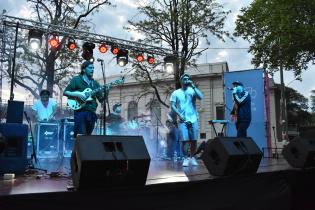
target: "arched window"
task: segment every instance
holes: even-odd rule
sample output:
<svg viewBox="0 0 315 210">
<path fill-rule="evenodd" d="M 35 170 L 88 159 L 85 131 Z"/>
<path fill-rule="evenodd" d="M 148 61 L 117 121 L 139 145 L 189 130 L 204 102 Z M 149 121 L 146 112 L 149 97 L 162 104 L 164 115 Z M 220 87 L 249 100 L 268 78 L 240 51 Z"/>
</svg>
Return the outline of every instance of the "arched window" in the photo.
<svg viewBox="0 0 315 210">
<path fill-rule="evenodd" d="M 138 116 L 138 106 L 137 102 L 133 101 L 132 101 L 128 103 L 128 120 L 131 120 L 136 119 L 134 118 Z"/>
<path fill-rule="evenodd" d="M 153 100 L 151 103 L 150 109 L 151 117 L 151 121 L 152 125 L 160 125 L 161 123 L 161 106 L 158 100 Z"/>
</svg>

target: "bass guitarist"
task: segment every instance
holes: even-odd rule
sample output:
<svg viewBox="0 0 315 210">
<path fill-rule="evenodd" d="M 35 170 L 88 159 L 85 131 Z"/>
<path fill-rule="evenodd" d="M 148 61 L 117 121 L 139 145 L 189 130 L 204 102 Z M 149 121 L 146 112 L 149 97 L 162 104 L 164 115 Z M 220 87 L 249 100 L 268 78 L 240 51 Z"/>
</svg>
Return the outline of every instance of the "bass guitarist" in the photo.
<svg viewBox="0 0 315 210">
<path fill-rule="evenodd" d="M 80 109 L 74 110 L 74 135 L 75 137 L 79 134 L 91 135 L 95 125 L 97 118 L 96 111 L 98 104 L 96 100 L 97 98 L 99 102 L 104 102 L 104 97 L 102 93 L 102 89 L 99 83 L 93 79 L 94 67 L 93 63 L 89 61 L 85 61 L 81 66 L 81 73 L 78 75 L 73 77 L 70 82 L 65 89 L 63 94 L 69 98 L 75 98 L 82 101 L 86 101 Z M 94 90 L 98 89 L 99 91 L 93 92 L 93 95 L 89 95 L 83 92 L 87 88 Z M 85 100 L 88 98 L 92 98 L 92 100 L 87 101 Z"/>
</svg>

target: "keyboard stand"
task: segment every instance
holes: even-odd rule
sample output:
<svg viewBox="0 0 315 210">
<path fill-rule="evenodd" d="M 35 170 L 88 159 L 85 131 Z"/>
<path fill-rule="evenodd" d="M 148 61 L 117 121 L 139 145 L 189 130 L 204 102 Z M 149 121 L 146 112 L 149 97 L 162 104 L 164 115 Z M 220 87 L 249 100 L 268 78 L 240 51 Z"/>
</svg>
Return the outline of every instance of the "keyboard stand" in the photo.
<svg viewBox="0 0 315 210">
<path fill-rule="evenodd" d="M 215 137 L 219 137 L 217 136 L 221 137 L 225 136 L 225 130 L 226 124 L 229 122 L 226 120 L 209 120 L 208 123 L 209 121 L 209 125 L 210 123 L 214 131 L 215 135 Z M 217 133 L 216 129 L 214 125 L 216 123 L 222 124 L 222 127 L 221 132 Z"/>
</svg>

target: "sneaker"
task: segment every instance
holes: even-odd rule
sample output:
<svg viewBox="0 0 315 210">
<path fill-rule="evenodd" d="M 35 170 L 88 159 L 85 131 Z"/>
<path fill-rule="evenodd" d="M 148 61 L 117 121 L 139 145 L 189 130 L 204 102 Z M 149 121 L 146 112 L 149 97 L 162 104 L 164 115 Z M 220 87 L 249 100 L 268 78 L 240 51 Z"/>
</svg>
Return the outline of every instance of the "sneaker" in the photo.
<svg viewBox="0 0 315 210">
<path fill-rule="evenodd" d="M 188 167 L 189 165 L 190 159 L 188 158 L 184 158 L 182 165 L 184 167 Z"/>
<path fill-rule="evenodd" d="M 195 157 L 193 157 L 189 160 L 191 161 L 191 165 L 194 166 L 198 166 L 199 165 Z"/>
</svg>

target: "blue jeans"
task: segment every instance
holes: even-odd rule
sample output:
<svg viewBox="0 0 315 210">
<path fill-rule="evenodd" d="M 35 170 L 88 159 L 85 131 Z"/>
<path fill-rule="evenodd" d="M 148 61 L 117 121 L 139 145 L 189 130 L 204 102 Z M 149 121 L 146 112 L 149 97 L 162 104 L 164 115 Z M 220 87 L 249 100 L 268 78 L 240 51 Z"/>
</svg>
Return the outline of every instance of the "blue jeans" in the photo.
<svg viewBox="0 0 315 210">
<path fill-rule="evenodd" d="M 94 112 L 86 111 L 80 111 L 74 113 L 74 135 L 76 138 L 77 134 L 91 135 L 92 131 L 93 132 L 97 118 L 96 114 Z"/>
<path fill-rule="evenodd" d="M 241 122 L 237 122 L 236 125 L 237 133 L 237 137 L 247 137 L 247 130 L 250 124 L 250 121 L 239 121 Z"/>
</svg>

